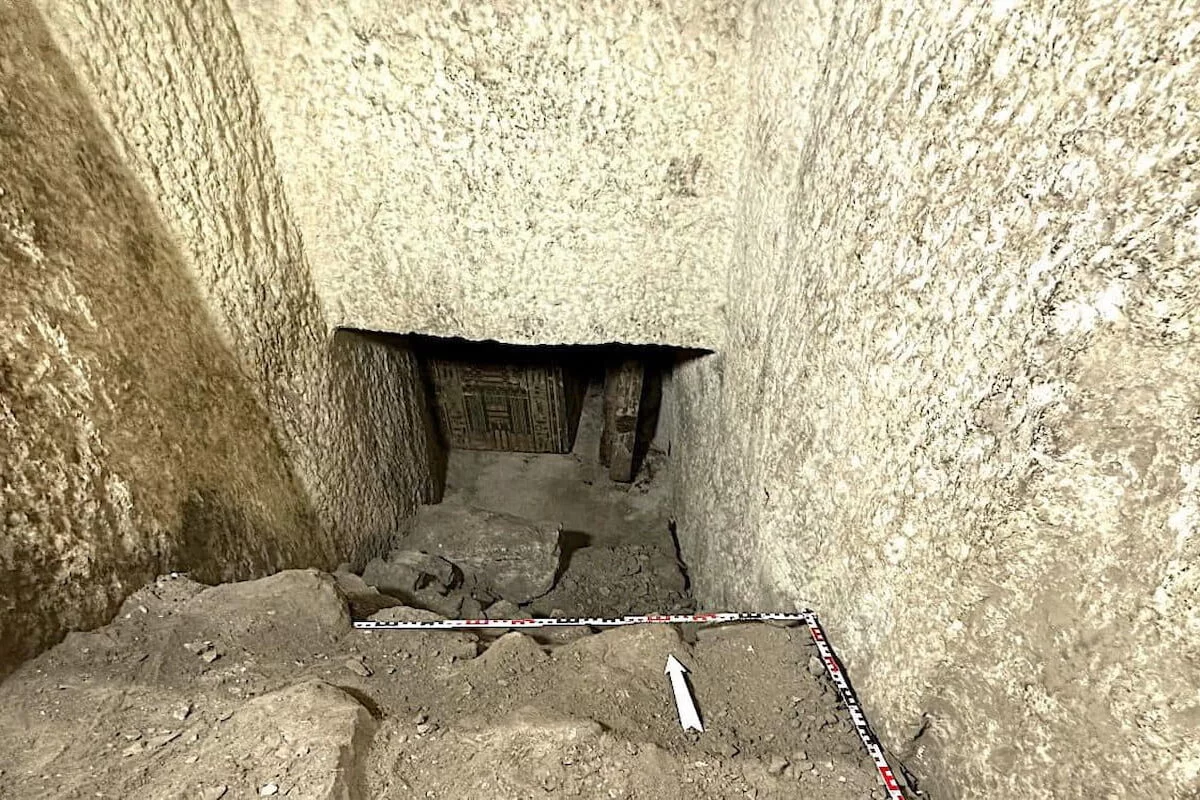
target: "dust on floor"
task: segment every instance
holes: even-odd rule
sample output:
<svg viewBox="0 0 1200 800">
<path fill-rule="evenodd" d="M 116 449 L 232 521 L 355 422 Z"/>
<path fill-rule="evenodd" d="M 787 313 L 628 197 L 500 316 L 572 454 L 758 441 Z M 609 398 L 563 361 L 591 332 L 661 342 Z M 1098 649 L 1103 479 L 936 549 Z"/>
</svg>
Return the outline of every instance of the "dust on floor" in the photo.
<svg viewBox="0 0 1200 800">
<path fill-rule="evenodd" d="M 538 454 L 488 451 L 450 450 L 443 505 L 478 508 L 562 526 L 562 574 L 549 593 L 521 606 L 521 614 L 541 616 L 616 616 L 633 613 L 680 612 L 692 609 L 686 574 L 679 559 L 671 527 L 668 455 L 650 448 L 633 483 L 614 483 L 599 460 L 603 395 L 600 384 L 592 384 L 585 398 L 573 450 L 567 454 Z"/>
<path fill-rule="evenodd" d="M 664 625 L 621 628 L 545 646 L 518 632 L 487 640 L 466 632 L 369 632 L 353 630 L 346 597 L 332 576 L 314 571 L 290 571 L 252 582 L 206 587 L 182 577 L 164 577 L 130 597 L 113 623 L 92 632 L 74 634 L 0 683 L 0 796 L 8 798 L 445 798 L 454 800 L 550 797 L 617 798 L 880 798 L 884 796 L 828 680 L 814 667 L 813 649 L 803 629 L 756 624 L 679 630 Z M 681 732 L 663 669 L 668 653 L 686 663 L 706 729 L 703 734 Z M 431 618 L 431 612 L 396 606 L 376 612 L 378 619 Z"/>
</svg>

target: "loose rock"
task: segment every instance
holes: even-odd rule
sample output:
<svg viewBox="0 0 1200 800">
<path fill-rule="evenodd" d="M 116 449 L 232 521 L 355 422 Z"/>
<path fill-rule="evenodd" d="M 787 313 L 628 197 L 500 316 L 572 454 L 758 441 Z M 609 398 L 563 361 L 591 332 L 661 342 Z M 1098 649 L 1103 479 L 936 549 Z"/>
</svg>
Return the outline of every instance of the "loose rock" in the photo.
<svg viewBox="0 0 1200 800">
<path fill-rule="evenodd" d="M 402 605 L 385 609 L 373 614 L 368 618 L 372 621 L 388 622 L 395 621 L 436 621 L 446 618 L 441 615 L 425 609 Z"/>
<path fill-rule="evenodd" d="M 497 601 L 486 608 L 484 612 L 487 619 L 491 620 L 506 619 L 513 619 L 518 618 L 521 613 L 519 606 L 510 601 L 501 599 Z"/>
<path fill-rule="evenodd" d="M 442 556 L 459 567 L 464 574 L 470 574 L 476 585 L 498 597 L 518 604 L 527 602 L 546 593 L 553 587 L 561 552 L 558 524 L 540 524 L 525 518 L 447 503 L 419 508 L 414 531 L 406 541 L 406 545 Z"/>
<path fill-rule="evenodd" d="M 364 570 L 362 578 L 364 582 L 384 593 L 391 594 L 405 599 L 418 593 L 433 592 L 444 595 L 460 581 L 454 565 L 440 557 L 410 550 L 397 550 L 390 553 L 387 560 L 377 558 L 369 561 Z"/>
<path fill-rule="evenodd" d="M 356 658 L 349 658 L 343 663 L 349 670 L 362 677 L 370 677 L 373 673 L 371 669 L 361 660 Z"/>
<path fill-rule="evenodd" d="M 462 619 L 481 619 L 485 618 L 484 610 L 478 600 L 466 594 L 463 599 L 459 613 Z"/>
<path fill-rule="evenodd" d="M 187 600 L 172 619 L 174 624 L 203 633 L 191 638 L 208 640 L 226 652 L 239 651 L 257 656 L 269 654 L 271 658 L 291 660 L 309 655 L 314 640 L 343 635 L 351 630 L 351 622 L 346 603 L 332 576 L 312 570 L 288 570 L 257 580 L 226 584 L 206 589 Z M 220 656 L 219 652 L 212 656 L 202 656 L 208 663 Z"/>
<path fill-rule="evenodd" d="M 453 564 L 442 557 L 414 550 L 393 550 L 388 557 L 388 563 L 396 567 L 405 566 L 422 576 L 413 588 L 418 589 L 431 588 L 445 592 L 462 584 L 462 574 Z"/>
</svg>

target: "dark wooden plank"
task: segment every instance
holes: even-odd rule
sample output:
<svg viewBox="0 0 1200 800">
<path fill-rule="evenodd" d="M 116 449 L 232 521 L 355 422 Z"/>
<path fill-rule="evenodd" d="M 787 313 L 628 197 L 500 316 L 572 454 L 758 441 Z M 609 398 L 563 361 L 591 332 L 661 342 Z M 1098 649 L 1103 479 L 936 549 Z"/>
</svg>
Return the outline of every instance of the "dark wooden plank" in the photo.
<svg viewBox="0 0 1200 800">
<path fill-rule="evenodd" d="M 638 420 L 643 389 L 644 365 L 638 360 L 627 360 L 609 368 L 606 374 L 604 398 L 604 421 L 601 439 L 600 461 L 609 467 L 609 476 L 613 481 L 628 482 L 633 481 L 636 465 L 636 453 Z"/>
</svg>

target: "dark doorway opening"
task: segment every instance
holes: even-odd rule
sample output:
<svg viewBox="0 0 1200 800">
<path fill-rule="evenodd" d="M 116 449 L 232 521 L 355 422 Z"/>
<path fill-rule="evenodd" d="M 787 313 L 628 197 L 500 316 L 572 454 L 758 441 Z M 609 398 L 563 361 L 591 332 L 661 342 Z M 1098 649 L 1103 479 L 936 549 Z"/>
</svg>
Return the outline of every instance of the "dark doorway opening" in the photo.
<svg viewBox="0 0 1200 800">
<path fill-rule="evenodd" d="M 701 351 L 649 345 L 519 345 L 414 335 L 406 338 L 419 361 L 443 444 L 449 449 L 486 450 L 537 453 L 579 453 L 576 444 L 582 414 L 600 412 L 600 438 L 594 454 L 614 481 L 631 482 L 636 479 L 650 450 L 655 447 L 670 452 L 670 408 L 664 409 L 664 388 L 669 391 L 671 371 L 677 362 L 705 354 Z M 599 404 L 586 402 L 590 392 L 599 396 Z"/>
<path fill-rule="evenodd" d="M 671 527 L 671 459 L 673 428 L 673 372 L 678 363 L 707 353 L 666 347 L 616 344 L 528 346 L 409 335 L 389 337 L 414 355 L 445 462 L 444 491 L 439 502 L 422 507 L 389 554 L 368 564 L 361 577 L 381 592 L 446 616 L 601 616 L 690 610 L 693 602 Z M 537 635 L 556 636 L 562 632 L 550 629 Z"/>
</svg>

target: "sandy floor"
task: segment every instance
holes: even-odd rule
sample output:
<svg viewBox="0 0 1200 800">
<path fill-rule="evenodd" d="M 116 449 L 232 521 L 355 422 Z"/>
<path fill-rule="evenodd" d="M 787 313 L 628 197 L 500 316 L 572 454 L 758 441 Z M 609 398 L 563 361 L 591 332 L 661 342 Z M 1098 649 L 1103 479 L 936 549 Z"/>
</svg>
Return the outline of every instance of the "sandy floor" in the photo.
<svg viewBox="0 0 1200 800">
<path fill-rule="evenodd" d="M 437 618 L 431 611 L 409 608 L 350 574 L 294 571 L 251 582 L 208 588 L 181 576 L 161 578 L 129 599 L 110 626 L 71 637 L 0 683 L 0 798 L 322 798 L 429 798 L 494 800 L 561 797 L 638 799 L 815 798 L 866 800 L 885 796 L 804 630 L 760 624 L 709 627 L 648 625 L 597 632 L 577 627 L 525 634 L 353 630 L 352 615 L 377 619 Z M 521 615 L 596 616 L 689 609 L 691 602 L 668 524 L 666 457 L 653 453 L 634 485 L 612 483 L 598 461 L 599 395 L 592 392 L 574 454 L 544 455 L 459 451 L 451 455 L 445 501 L 563 524 L 560 568 L 554 589 L 520 608 Z M 705 732 L 681 731 L 664 666 L 669 654 L 685 663 Z"/>
<path fill-rule="evenodd" d="M 445 502 L 468 505 L 529 518 L 563 524 L 565 575 L 552 592 L 529 606 L 530 613 L 548 616 L 605 616 L 690 609 L 685 578 L 670 530 L 669 489 L 669 460 L 664 454 L 651 450 L 633 484 L 612 482 L 598 457 L 602 418 L 601 388 L 595 384 L 587 394 L 573 453 L 560 455 L 458 450 L 449 453 Z"/>
<path fill-rule="evenodd" d="M 826 678 L 809 670 L 813 649 L 804 631 L 758 624 L 683 631 L 664 626 L 626 627 L 546 647 L 517 632 L 486 643 L 472 634 L 438 632 L 358 632 L 351 629 L 346 600 L 330 576 L 305 570 L 210 589 L 182 578 L 163 578 L 131 598 L 112 625 L 71 637 L 0 684 L 0 796 L 7 798 L 444 798 L 456 800 L 511 798 L 870 798 L 883 796 Z M 662 667 L 669 653 L 685 662 L 706 728 L 703 734 L 681 732 Z M 394 607 L 381 615 L 428 614 Z"/>
</svg>

